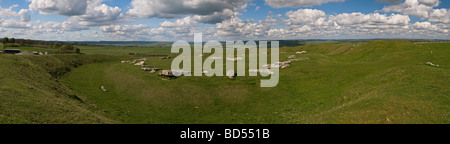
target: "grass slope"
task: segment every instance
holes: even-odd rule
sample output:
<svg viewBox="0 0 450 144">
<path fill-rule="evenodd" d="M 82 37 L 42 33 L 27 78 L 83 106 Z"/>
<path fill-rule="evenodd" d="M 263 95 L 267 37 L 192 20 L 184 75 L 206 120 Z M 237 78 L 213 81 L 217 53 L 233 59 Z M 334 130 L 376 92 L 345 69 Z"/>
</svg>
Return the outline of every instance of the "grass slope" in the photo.
<svg viewBox="0 0 450 144">
<path fill-rule="evenodd" d="M 450 123 L 449 106 L 450 69 L 446 64 L 450 63 L 450 44 L 413 44 L 407 41 L 374 41 L 357 45 L 337 43 L 309 44 L 303 46 L 282 48 L 282 60 L 300 50 L 305 50 L 310 53 L 297 57 L 310 58 L 305 61 L 295 62 L 290 68 L 282 70 L 279 86 L 272 88 L 259 88 L 260 77 L 239 77 L 235 80 L 231 80 L 225 77 L 184 77 L 171 81 L 163 81 L 155 74 L 141 71 L 139 67 L 126 64 L 122 64 L 118 61 L 85 65 L 74 70 L 60 79 L 66 85 L 89 103 L 96 106 L 101 115 L 120 123 Z M 150 58 L 149 64 L 166 69 L 170 67 L 171 60 L 162 60 L 158 58 Z M 111 50 L 112 54 L 127 54 L 129 49 L 115 49 Z M 441 65 L 441 67 L 433 67 L 424 64 L 429 61 Z M 108 53 L 110 49 L 98 49 L 95 53 Z M 105 93 L 98 88 L 103 85 L 110 91 Z M 91 47 L 81 51 L 93 51 Z"/>
<path fill-rule="evenodd" d="M 296 56 L 308 60 L 296 62 L 289 68 L 281 70 L 280 84 L 274 88 L 259 88 L 261 77 L 239 77 L 232 80 L 225 77 L 183 77 L 170 81 L 164 81 L 156 74 L 141 71 L 139 67 L 120 63 L 121 60 L 134 58 L 127 56 L 84 55 L 16 56 L 10 55 L 0 55 L 0 123 L 251 123 L 446 123 L 450 123 L 449 108 L 450 67 L 446 64 L 450 63 L 450 45 L 446 43 L 413 44 L 407 41 L 374 41 L 366 43 L 313 43 L 295 47 L 285 47 L 281 49 L 281 60 L 286 60 L 289 55 L 293 55 L 298 51 L 307 50 L 308 54 Z M 106 47 L 82 47 L 82 51 L 91 54 L 126 55 L 132 53 L 168 54 L 168 48 Z M 157 58 L 149 58 L 148 64 L 166 69 L 170 68 L 171 60 L 164 60 Z M 428 61 L 441 66 L 435 67 L 424 65 Z M 99 86 L 105 86 L 109 91 L 104 93 Z"/>
<path fill-rule="evenodd" d="M 94 55 L 90 56 L 74 55 L 28 56 L 0 55 L 0 123 L 91 123 L 113 123 L 117 121 L 105 117 L 96 113 L 92 105 L 85 102 L 84 98 L 80 96 L 59 82 L 57 78 L 74 68 L 89 63 L 97 63 L 103 61 L 110 61 L 116 58 Z"/>
</svg>

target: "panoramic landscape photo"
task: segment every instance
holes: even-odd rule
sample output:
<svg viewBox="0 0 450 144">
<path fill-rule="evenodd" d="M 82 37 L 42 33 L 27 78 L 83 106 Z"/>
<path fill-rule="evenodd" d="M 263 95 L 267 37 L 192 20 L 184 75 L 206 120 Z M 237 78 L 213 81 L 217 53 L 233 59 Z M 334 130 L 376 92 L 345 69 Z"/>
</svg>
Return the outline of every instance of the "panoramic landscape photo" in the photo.
<svg viewBox="0 0 450 144">
<path fill-rule="evenodd" d="M 450 1 L 446 0 L 217 0 L 0 0 L 0 124 L 450 124 Z"/>
</svg>

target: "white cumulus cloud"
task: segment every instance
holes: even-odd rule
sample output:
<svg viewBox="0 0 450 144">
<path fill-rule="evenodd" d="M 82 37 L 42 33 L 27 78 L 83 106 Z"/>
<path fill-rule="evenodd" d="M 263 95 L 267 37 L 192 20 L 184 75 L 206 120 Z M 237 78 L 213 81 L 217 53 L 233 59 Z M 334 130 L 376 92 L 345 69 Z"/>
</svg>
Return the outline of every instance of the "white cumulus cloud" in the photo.
<svg viewBox="0 0 450 144">
<path fill-rule="evenodd" d="M 320 10 L 312 9 L 300 9 L 296 11 L 290 11 L 286 13 L 286 17 L 288 18 L 287 23 L 288 21 L 288 25 L 293 25 L 291 24 L 298 25 L 302 24 L 315 25 L 321 25 L 325 24 L 325 19 L 327 16 L 324 11 Z"/>
<path fill-rule="evenodd" d="M 434 7 L 437 7 L 440 3 L 440 1 L 438 0 L 407 0 L 403 3 L 402 3 L 385 7 L 384 6 L 383 11 L 388 12 L 397 12 L 405 14 L 410 15 L 416 16 L 422 18 L 428 18 Z"/>
<path fill-rule="evenodd" d="M 103 0 L 88 0 L 88 5 L 85 13 L 81 15 L 69 17 L 67 21 L 70 21 L 77 24 L 85 26 L 99 26 L 115 24 L 119 22 L 126 21 L 123 12 L 122 14 L 122 9 L 118 7 L 112 7 L 105 4 L 102 4 Z"/>
<path fill-rule="evenodd" d="M 436 31 L 440 29 L 437 27 L 438 26 L 433 25 L 429 22 L 417 22 L 413 24 L 414 27 L 418 29 L 431 30 Z"/>
<path fill-rule="evenodd" d="M 188 16 L 197 16 L 201 22 L 210 23 L 215 23 L 231 18 L 230 14 L 231 16 L 236 11 L 240 10 L 244 2 L 245 3 L 251 0 L 151 0 L 153 1 L 145 0 L 133 0 L 131 3 L 131 8 L 128 12 L 129 15 L 140 18 L 151 18 L 155 17 L 164 18 L 174 18 Z"/>
<path fill-rule="evenodd" d="M 85 13 L 87 8 L 87 0 L 27 0 L 31 2 L 29 6 L 30 10 L 33 11 L 38 11 L 42 14 L 55 14 L 64 15 L 68 16 L 81 15 Z"/>
<path fill-rule="evenodd" d="M 319 5 L 326 3 L 333 2 L 343 2 L 346 0 L 265 0 L 265 4 L 270 6 L 274 8 L 279 8 L 290 7 L 294 8 L 299 7 L 306 7 L 310 6 Z"/>
<path fill-rule="evenodd" d="M 24 22 L 29 22 L 31 20 L 31 16 L 29 15 L 29 11 L 25 9 L 23 9 L 19 11 L 18 15 L 20 16 L 20 20 Z"/>
</svg>

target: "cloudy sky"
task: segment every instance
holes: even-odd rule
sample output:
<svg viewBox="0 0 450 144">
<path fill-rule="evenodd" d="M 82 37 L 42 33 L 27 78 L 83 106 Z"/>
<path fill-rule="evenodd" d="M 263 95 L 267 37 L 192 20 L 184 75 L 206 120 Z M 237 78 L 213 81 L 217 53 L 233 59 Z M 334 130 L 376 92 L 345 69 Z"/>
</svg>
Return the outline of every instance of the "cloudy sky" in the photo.
<svg viewBox="0 0 450 144">
<path fill-rule="evenodd" d="M 397 38 L 450 39 L 450 0 L 219 0 L 65 0 L 0 0 L 0 37 L 9 37 L 44 40 L 97 41 L 103 40 L 112 41 L 154 41 L 193 40 L 193 33 L 203 33 L 204 40 L 261 40 L 284 39 L 352 39 L 381 38 Z"/>
</svg>

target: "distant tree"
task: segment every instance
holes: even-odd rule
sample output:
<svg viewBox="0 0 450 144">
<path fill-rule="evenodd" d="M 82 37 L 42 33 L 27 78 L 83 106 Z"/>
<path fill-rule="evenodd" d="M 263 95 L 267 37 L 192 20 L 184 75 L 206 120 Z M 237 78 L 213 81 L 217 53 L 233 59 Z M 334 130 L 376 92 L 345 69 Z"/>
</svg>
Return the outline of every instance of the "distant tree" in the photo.
<svg viewBox="0 0 450 144">
<path fill-rule="evenodd" d="M 55 45 L 55 49 L 60 49 L 62 45 L 60 44 L 62 43 L 56 43 Z"/>
<path fill-rule="evenodd" d="M 15 44 L 13 43 L 17 43 L 16 42 L 15 38 L 11 38 L 10 40 L 9 38 L 9 42 Z"/>
<path fill-rule="evenodd" d="M 6 45 L 9 41 L 9 39 L 10 38 L 6 37 L 2 39 L 1 42 L 2 44 L 3 42 L 3 49 L 6 49 Z"/>
<path fill-rule="evenodd" d="M 17 44 L 24 45 L 24 42 L 26 42 L 22 39 L 17 39 L 15 40 Z"/>
<path fill-rule="evenodd" d="M 25 44 L 30 45 L 34 43 L 32 40 L 25 40 Z"/>
<path fill-rule="evenodd" d="M 63 54 L 64 52 L 64 48 L 62 47 L 61 46 L 58 50 L 59 55 L 60 54 Z"/>
<path fill-rule="evenodd" d="M 76 47 L 74 50 L 75 53 L 80 54 L 81 51 L 80 48 Z"/>
<path fill-rule="evenodd" d="M 64 51 L 72 51 L 76 48 L 72 45 L 64 45 L 63 48 Z"/>
<path fill-rule="evenodd" d="M 75 47 L 72 45 L 64 45 L 59 48 L 59 53 L 62 54 L 68 52 L 74 52 L 75 51 Z"/>
</svg>

